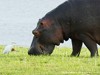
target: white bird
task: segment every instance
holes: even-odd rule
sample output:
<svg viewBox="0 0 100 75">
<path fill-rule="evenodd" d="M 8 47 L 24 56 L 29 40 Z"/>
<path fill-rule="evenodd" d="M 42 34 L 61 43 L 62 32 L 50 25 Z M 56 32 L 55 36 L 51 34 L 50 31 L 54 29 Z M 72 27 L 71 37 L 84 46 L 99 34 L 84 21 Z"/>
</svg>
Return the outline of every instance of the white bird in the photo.
<svg viewBox="0 0 100 75">
<path fill-rule="evenodd" d="M 3 54 L 7 54 L 12 51 L 14 51 L 14 44 L 9 45 L 5 46 L 4 51 L 3 49 Z"/>
</svg>

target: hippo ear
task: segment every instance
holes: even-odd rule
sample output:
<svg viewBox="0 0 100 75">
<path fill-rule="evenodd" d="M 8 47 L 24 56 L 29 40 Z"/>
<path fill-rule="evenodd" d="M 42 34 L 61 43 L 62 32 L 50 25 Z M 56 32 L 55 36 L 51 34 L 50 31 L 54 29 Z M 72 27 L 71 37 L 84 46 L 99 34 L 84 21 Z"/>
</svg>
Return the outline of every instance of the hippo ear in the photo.
<svg viewBox="0 0 100 75">
<path fill-rule="evenodd" d="M 39 19 L 39 23 L 41 20 L 43 19 Z"/>
</svg>

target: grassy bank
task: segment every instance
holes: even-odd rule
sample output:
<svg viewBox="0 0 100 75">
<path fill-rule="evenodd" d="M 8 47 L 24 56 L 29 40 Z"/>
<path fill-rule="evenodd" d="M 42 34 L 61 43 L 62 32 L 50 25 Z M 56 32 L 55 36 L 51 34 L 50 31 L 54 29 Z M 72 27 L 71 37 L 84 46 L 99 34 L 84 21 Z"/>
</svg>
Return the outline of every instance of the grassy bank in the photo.
<svg viewBox="0 0 100 75">
<path fill-rule="evenodd" d="M 88 50 L 84 48 L 82 49 L 80 57 L 69 57 L 69 54 L 70 56 L 72 50 L 69 48 L 62 48 L 58 47 L 56 48 L 51 56 L 28 56 L 27 52 L 28 48 L 22 47 L 16 47 L 17 52 L 12 52 L 6 55 L 2 54 L 2 49 L 3 51 L 4 46 L 0 46 L 0 75 L 100 75 L 100 57 L 96 57 L 92 58 L 88 57 L 90 56 L 90 54 Z"/>
</svg>

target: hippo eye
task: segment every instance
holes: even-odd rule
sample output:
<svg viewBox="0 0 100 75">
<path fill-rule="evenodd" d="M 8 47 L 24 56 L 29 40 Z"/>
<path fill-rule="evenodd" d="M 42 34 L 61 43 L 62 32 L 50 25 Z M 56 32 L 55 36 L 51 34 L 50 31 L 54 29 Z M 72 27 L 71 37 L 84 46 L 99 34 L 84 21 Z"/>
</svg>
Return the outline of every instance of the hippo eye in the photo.
<svg viewBox="0 0 100 75">
<path fill-rule="evenodd" d="M 41 21 L 40 25 L 43 26 L 43 23 Z"/>
<path fill-rule="evenodd" d="M 40 26 L 40 27 L 44 27 L 44 25 L 41 21 Z"/>
</svg>

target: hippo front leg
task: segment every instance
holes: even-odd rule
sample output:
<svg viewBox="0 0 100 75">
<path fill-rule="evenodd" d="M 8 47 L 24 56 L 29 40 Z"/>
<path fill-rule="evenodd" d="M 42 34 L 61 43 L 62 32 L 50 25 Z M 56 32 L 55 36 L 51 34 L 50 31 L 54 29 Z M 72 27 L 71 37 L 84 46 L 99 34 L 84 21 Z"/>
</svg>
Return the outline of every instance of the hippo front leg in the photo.
<svg viewBox="0 0 100 75">
<path fill-rule="evenodd" d="M 71 55 L 72 56 L 79 56 L 80 54 L 81 49 L 82 45 L 82 41 L 74 39 L 72 39 L 72 43 L 73 51 Z"/>
<path fill-rule="evenodd" d="M 96 42 L 88 36 L 84 34 L 80 34 L 82 35 L 79 35 L 81 39 L 89 50 L 91 54 L 91 57 L 94 57 L 96 54 L 96 52 L 98 56 L 98 51 Z"/>
</svg>

